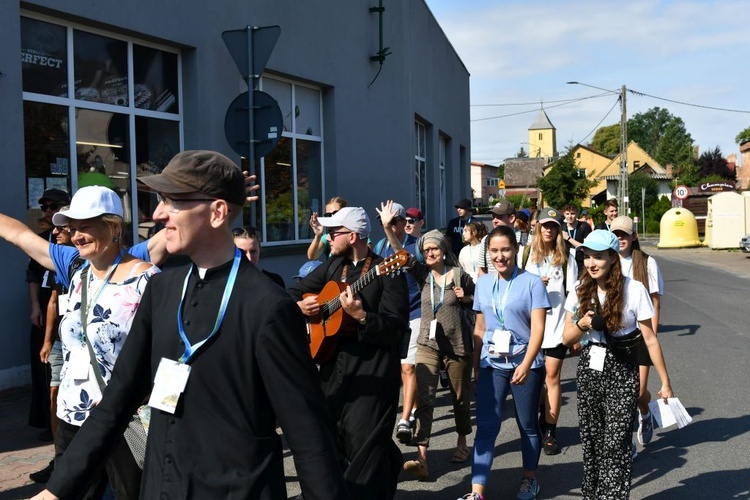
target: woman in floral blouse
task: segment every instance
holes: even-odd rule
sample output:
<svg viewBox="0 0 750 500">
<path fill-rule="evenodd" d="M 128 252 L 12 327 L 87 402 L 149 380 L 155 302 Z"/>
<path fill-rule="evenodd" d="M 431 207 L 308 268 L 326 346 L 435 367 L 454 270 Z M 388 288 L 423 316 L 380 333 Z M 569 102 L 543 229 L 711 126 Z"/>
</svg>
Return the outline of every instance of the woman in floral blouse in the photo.
<svg viewBox="0 0 750 500">
<path fill-rule="evenodd" d="M 69 209 L 58 212 L 53 218 L 54 225 L 65 226 L 82 258 L 87 261 L 73 277 L 60 325 L 60 337 L 63 344 L 63 365 L 58 396 L 57 414 L 60 423 L 55 441 L 57 457 L 64 452 L 93 408 L 100 401 L 102 394 L 91 362 L 87 343 L 91 343 L 98 371 L 105 384 L 109 381 L 116 361 L 125 341 L 142 294 L 150 276 L 159 271 L 156 267 L 125 253 L 122 247 L 123 209 L 118 195 L 110 189 L 98 186 L 83 187 L 74 195 Z M 101 498 L 109 479 L 118 498 L 138 498 L 140 482 L 140 470 L 123 438 L 103 471 L 91 481 L 86 498 Z M 85 287 L 86 302 L 81 299 Z"/>
</svg>

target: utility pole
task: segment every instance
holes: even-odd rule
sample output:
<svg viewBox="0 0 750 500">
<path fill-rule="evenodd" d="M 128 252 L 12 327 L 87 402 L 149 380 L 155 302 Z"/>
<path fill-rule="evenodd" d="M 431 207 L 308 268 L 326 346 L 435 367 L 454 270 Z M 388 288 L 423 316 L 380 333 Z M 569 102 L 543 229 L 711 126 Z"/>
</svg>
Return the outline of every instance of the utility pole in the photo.
<svg viewBox="0 0 750 500">
<path fill-rule="evenodd" d="M 622 215 L 629 215 L 628 181 L 627 162 L 627 122 L 626 99 L 626 86 L 622 85 L 620 96 L 621 110 L 620 137 L 620 176 L 618 186 L 618 197 L 620 204 Z"/>
</svg>

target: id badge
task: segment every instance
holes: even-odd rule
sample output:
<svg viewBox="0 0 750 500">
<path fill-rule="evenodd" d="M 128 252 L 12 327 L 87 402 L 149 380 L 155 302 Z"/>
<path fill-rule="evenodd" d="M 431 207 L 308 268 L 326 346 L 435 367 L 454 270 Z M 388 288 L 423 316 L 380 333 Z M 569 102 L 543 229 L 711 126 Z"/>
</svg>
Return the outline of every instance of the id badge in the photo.
<svg viewBox="0 0 750 500">
<path fill-rule="evenodd" d="M 494 354 L 504 354 L 510 352 L 511 332 L 508 330 L 495 329 L 493 334 Z"/>
<path fill-rule="evenodd" d="M 73 379 L 77 381 L 84 381 L 89 379 L 89 373 L 91 369 L 91 363 L 88 351 L 89 350 L 77 349 L 75 350 L 71 350 L 68 366 L 68 370 Z"/>
<path fill-rule="evenodd" d="M 604 368 L 604 363 L 606 355 L 606 348 L 599 346 L 595 345 L 590 347 L 589 354 L 590 359 L 589 364 L 589 369 L 591 369 L 602 372 Z"/>
<path fill-rule="evenodd" d="M 153 389 L 148 404 L 149 406 L 174 414 L 180 397 L 186 386 L 191 367 L 185 364 L 165 358 L 162 358 L 156 373 Z"/>
<path fill-rule="evenodd" d="M 437 323 L 438 325 L 437 319 L 433 319 L 430 323 L 429 338 L 430 340 L 434 340 L 436 337 L 437 327 Z"/>
</svg>

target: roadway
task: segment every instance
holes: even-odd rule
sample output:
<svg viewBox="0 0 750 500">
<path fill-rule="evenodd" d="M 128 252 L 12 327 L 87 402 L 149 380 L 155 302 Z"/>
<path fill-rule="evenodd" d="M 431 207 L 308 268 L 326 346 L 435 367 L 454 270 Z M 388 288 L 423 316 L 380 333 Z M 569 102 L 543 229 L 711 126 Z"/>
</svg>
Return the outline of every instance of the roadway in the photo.
<svg viewBox="0 0 750 500">
<path fill-rule="evenodd" d="M 660 250 L 644 248 L 656 257 L 666 281 L 659 336 L 663 346 L 674 391 L 695 421 L 685 428 L 656 429 L 653 441 L 645 447 L 639 445 L 634 469 L 631 499 L 651 498 L 685 500 L 703 498 L 750 498 L 750 402 L 747 385 L 750 374 L 748 360 L 749 350 L 750 258 L 737 252 L 713 252 L 707 249 L 681 250 Z M 471 464 L 449 464 L 456 443 L 448 390 L 439 390 L 429 458 L 431 480 L 418 482 L 405 473 L 401 474 L 396 499 L 456 499 L 470 490 Z M 563 367 L 564 399 L 557 439 L 564 451 L 556 456 L 542 455 L 538 472 L 542 498 L 581 498 L 582 453 L 578 435 L 575 393 L 575 373 L 577 358 L 568 358 Z M 489 498 L 515 498 L 521 471 L 520 441 L 510 398 L 506 404 L 507 411 L 496 445 L 496 456 L 488 488 Z M 286 464 L 290 475 L 289 492 L 292 498 L 299 492 L 288 450 Z M 654 395 L 659 389 L 658 375 L 652 370 L 649 387 Z M 406 460 L 416 457 L 415 448 L 401 446 Z"/>
</svg>

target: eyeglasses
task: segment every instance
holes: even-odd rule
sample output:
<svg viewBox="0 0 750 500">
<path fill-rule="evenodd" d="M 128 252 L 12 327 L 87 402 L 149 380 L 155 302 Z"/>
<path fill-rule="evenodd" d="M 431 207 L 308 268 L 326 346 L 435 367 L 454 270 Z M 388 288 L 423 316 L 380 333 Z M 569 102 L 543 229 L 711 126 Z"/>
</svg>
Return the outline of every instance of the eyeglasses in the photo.
<svg viewBox="0 0 750 500">
<path fill-rule="evenodd" d="M 232 230 L 233 237 L 242 238 L 254 238 L 258 236 L 259 232 L 255 227 L 250 226 L 246 228 L 236 228 Z"/>
<path fill-rule="evenodd" d="M 42 204 L 40 207 L 42 211 L 55 211 L 59 210 L 61 206 L 57 204 Z"/>
<path fill-rule="evenodd" d="M 412 225 L 413 225 L 420 219 L 412 218 L 406 218 L 405 220 L 407 224 Z"/>
<path fill-rule="evenodd" d="M 335 215 L 340 210 L 334 210 L 336 211 L 328 212 L 324 213 L 323 216 L 326 217 L 331 217 Z"/>
<path fill-rule="evenodd" d="M 165 195 L 157 192 L 156 197 L 158 203 L 163 203 L 170 213 L 178 213 L 182 209 L 176 205 L 178 203 L 201 202 L 211 202 L 216 201 L 216 198 L 177 198 L 165 196 Z"/>
<path fill-rule="evenodd" d="M 343 234 L 351 234 L 351 231 L 336 231 L 332 232 L 329 232 L 328 235 L 329 235 L 329 239 L 333 239 L 337 236 Z"/>
<path fill-rule="evenodd" d="M 427 254 L 430 253 L 435 253 L 440 251 L 441 249 L 438 247 L 428 247 L 423 249 L 423 253 Z"/>
</svg>

